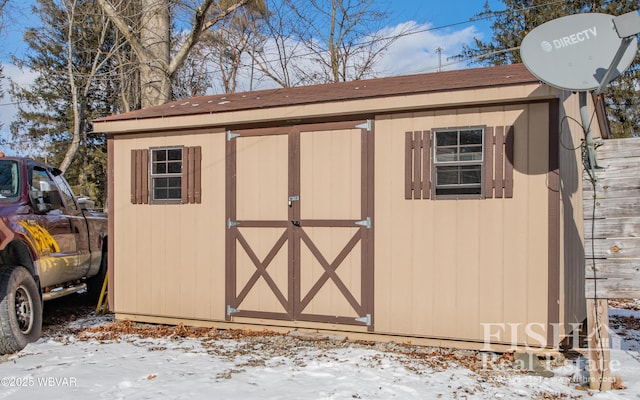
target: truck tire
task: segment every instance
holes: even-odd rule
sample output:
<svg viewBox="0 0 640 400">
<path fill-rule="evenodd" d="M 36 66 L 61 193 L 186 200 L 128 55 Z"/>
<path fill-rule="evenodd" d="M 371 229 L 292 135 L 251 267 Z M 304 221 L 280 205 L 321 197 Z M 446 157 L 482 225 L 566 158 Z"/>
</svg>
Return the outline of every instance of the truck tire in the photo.
<svg viewBox="0 0 640 400">
<path fill-rule="evenodd" d="M 21 266 L 5 266 L 0 269 L 0 354 L 9 354 L 23 349 L 28 343 L 36 341 L 40 337 L 42 329 L 42 302 L 38 287 L 33 277 L 27 269 Z"/>
</svg>

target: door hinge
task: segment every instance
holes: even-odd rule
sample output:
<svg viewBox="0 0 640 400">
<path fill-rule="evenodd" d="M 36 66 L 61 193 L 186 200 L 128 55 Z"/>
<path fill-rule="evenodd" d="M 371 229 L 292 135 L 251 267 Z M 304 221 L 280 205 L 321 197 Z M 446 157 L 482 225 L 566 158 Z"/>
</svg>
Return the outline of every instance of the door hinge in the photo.
<svg viewBox="0 0 640 400">
<path fill-rule="evenodd" d="M 241 311 L 237 309 L 232 307 L 229 305 L 227 305 L 226 310 L 226 312 L 227 316 L 231 316 L 231 315 L 239 312 Z"/>
<path fill-rule="evenodd" d="M 362 129 L 366 129 L 369 133 L 372 129 L 372 120 L 368 119 L 366 122 L 355 126 L 357 128 Z"/>
<path fill-rule="evenodd" d="M 371 229 L 372 224 L 371 217 L 367 217 L 366 219 L 360 221 L 356 221 L 355 223 L 356 225 L 366 227 L 367 229 Z"/>
<path fill-rule="evenodd" d="M 231 221 L 233 220 L 228 219 L 227 224 L 227 229 L 230 229 L 239 225 L 240 225 L 240 222 L 236 221 Z"/>
<path fill-rule="evenodd" d="M 227 141 L 231 141 L 231 140 L 240 136 L 240 134 L 233 133 L 231 130 L 227 130 L 226 132 L 227 136 Z"/>
<path fill-rule="evenodd" d="M 356 318 L 355 317 L 355 321 L 363 323 L 367 326 L 371 326 L 371 314 L 366 314 L 364 317 Z"/>
</svg>

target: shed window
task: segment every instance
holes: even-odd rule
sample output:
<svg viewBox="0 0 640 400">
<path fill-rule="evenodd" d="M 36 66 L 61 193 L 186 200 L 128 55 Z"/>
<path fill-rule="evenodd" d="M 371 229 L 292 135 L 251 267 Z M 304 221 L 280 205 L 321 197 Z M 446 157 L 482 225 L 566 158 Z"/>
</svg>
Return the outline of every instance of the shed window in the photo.
<svg viewBox="0 0 640 400">
<path fill-rule="evenodd" d="M 513 198 L 514 126 L 488 127 L 469 127 L 411 131 L 405 132 L 405 199 L 504 198 Z"/>
<path fill-rule="evenodd" d="M 178 148 L 161 148 L 151 149 L 151 191 L 152 201 L 157 202 L 164 202 L 181 201 L 182 197 L 181 191 L 183 175 L 182 171 L 183 167 L 183 161 L 182 157 L 183 151 L 182 147 Z"/>
<path fill-rule="evenodd" d="M 471 129 L 437 130 L 433 132 L 434 138 L 433 155 L 435 186 L 435 196 L 458 196 L 463 195 L 480 196 L 482 192 L 483 144 L 484 128 L 473 128 Z"/>
<path fill-rule="evenodd" d="M 171 146 L 167 147 L 136 150 L 132 150 L 131 157 L 131 203 L 136 204 L 174 204 L 201 203 L 201 149 L 198 145 L 193 147 Z"/>
</svg>

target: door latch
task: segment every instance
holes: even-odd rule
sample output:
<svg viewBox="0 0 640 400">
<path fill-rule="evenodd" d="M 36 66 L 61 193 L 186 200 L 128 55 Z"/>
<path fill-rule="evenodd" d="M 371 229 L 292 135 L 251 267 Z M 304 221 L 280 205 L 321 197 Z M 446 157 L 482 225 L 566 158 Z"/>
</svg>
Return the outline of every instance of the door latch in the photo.
<svg viewBox="0 0 640 400">
<path fill-rule="evenodd" d="M 300 221 L 298 220 L 292 220 L 291 223 L 295 226 L 300 227 L 301 225 Z"/>
<path fill-rule="evenodd" d="M 298 195 L 293 195 L 295 196 L 289 196 L 288 199 L 288 206 L 291 208 L 293 204 L 294 201 L 299 201 L 300 199 Z"/>
</svg>

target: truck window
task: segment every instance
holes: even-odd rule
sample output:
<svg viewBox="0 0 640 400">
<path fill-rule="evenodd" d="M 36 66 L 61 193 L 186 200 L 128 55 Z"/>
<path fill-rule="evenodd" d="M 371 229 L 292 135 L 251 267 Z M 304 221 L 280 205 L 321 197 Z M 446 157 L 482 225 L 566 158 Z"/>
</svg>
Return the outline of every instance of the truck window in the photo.
<svg viewBox="0 0 640 400">
<path fill-rule="evenodd" d="M 66 208 L 70 210 L 77 210 L 78 208 L 76 204 L 75 198 L 73 193 L 69 185 L 62 175 L 56 175 L 53 179 L 58 188 L 61 195 Z"/>
<path fill-rule="evenodd" d="M 49 210 L 57 210 L 63 207 L 60 194 L 55 184 L 45 169 L 36 166 L 31 168 L 30 167 L 28 181 L 30 194 L 30 198 L 35 199 L 36 203 L 44 204 L 47 205 Z"/>
<path fill-rule="evenodd" d="M 18 196 L 19 181 L 18 180 L 18 165 L 15 161 L 5 160 L 0 160 L 0 199 L 14 197 Z"/>
</svg>

